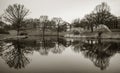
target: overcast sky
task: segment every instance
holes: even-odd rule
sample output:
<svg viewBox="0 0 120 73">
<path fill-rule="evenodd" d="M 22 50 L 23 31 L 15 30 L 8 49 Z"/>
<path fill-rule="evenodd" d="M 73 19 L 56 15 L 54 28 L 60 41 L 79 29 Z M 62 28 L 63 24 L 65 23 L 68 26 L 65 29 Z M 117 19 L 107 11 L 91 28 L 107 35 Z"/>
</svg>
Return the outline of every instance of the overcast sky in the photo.
<svg viewBox="0 0 120 73">
<path fill-rule="evenodd" d="M 41 14 L 42 15 L 48 15 L 50 18 L 55 17 L 61 17 L 62 19 L 67 21 L 70 22 L 74 19 L 77 18 L 81 18 L 85 16 L 83 15 L 90 13 L 93 9 L 94 11 L 95 6 L 101 3 L 101 2 L 105 2 L 109 5 L 111 9 L 111 13 L 112 13 L 117 16 L 120 16 L 120 0 L 0 0 L 0 16 L 8 6 L 8 5 L 16 3 L 24 4 L 26 8 L 30 9 L 30 13 L 29 13 L 28 17 L 35 18 L 39 18 Z"/>
</svg>

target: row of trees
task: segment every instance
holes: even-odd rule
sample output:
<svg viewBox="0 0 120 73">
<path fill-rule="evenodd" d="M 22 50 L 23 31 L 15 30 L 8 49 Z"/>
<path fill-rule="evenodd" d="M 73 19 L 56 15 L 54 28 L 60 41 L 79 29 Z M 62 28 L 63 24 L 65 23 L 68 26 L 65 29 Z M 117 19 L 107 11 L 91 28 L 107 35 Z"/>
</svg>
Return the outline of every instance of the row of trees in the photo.
<svg viewBox="0 0 120 73">
<path fill-rule="evenodd" d="M 69 23 L 65 21 L 60 18 L 55 17 L 51 20 L 48 19 L 48 16 L 40 16 L 40 18 L 38 19 L 25 19 L 25 18 L 29 13 L 29 9 L 27 9 L 23 6 L 25 5 L 17 4 L 13 4 L 15 5 L 9 5 L 7 9 L 5 10 L 4 19 L 11 24 L 12 24 L 12 29 L 14 29 L 18 31 L 18 35 L 19 34 L 20 28 L 23 27 L 28 27 L 27 24 L 29 24 L 29 26 L 35 27 L 33 28 L 39 27 L 43 29 L 43 35 L 46 29 L 54 30 L 58 32 L 60 32 L 62 29 L 62 31 L 66 31 L 67 27 L 68 24 L 69 26 Z M 118 22 L 117 17 L 110 12 L 110 8 L 107 4 L 103 2 L 103 3 L 100 4 L 96 6 L 94 10 L 89 14 L 85 15 L 85 17 L 84 18 L 80 20 L 81 19 L 76 19 L 71 23 L 73 26 L 74 27 L 80 27 L 84 28 L 91 29 L 91 33 L 92 32 L 95 30 L 92 28 L 99 26 L 97 25 L 103 24 L 107 26 L 112 29 L 113 28 L 117 28 Z M 64 29 L 63 27 L 64 25 Z M 59 36 L 59 33 L 58 34 Z"/>
<path fill-rule="evenodd" d="M 35 19 L 29 18 L 31 19 L 25 19 L 25 18 L 29 13 L 29 9 L 27 9 L 23 6 L 25 5 L 17 4 L 13 4 L 15 5 L 9 5 L 7 9 L 5 11 L 4 17 L 5 21 L 6 21 L 11 24 L 13 25 L 9 26 L 12 28 L 10 29 L 14 29 L 18 31 L 18 36 L 19 34 L 20 29 L 24 28 L 28 29 L 33 28 L 39 28 L 43 30 L 43 35 L 46 29 L 49 30 L 47 29 L 54 31 L 60 32 L 61 31 L 66 31 L 67 26 L 64 25 L 67 25 L 68 23 L 66 21 L 62 20 L 62 18 L 55 17 L 51 20 L 48 19 L 48 16 L 44 15 L 42 17 L 41 15 L 39 19 Z M 64 26 L 64 29 L 63 27 Z M 58 34 L 59 36 L 59 33 Z"/>
<path fill-rule="evenodd" d="M 104 3 L 104 2 L 96 6 L 94 10 L 89 14 L 85 15 L 85 17 L 84 18 L 80 20 L 81 19 L 75 19 L 72 24 L 75 26 L 73 27 L 81 27 L 89 29 L 91 29 L 91 32 L 93 32 L 93 27 L 97 27 L 98 25 L 103 24 L 109 27 L 110 29 L 117 28 L 118 22 L 117 17 L 110 12 L 110 7 L 106 4 L 108 3 Z"/>
</svg>

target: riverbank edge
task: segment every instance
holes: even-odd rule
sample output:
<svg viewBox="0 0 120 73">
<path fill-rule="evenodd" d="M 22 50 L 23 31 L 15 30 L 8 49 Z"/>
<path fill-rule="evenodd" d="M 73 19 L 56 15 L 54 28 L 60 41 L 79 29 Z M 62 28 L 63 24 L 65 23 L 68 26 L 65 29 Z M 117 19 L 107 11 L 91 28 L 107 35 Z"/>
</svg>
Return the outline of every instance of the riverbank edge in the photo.
<svg viewBox="0 0 120 73">
<path fill-rule="evenodd" d="M 92 38 L 92 39 L 98 39 L 98 38 L 101 38 L 101 39 L 120 39 L 120 33 L 103 33 L 101 36 L 101 37 L 98 37 L 98 34 L 97 33 L 81 34 L 81 35 L 71 35 L 71 34 L 68 34 L 68 35 L 60 35 L 60 37 L 64 37 L 64 38 Z M 10 34 L 0 34 L 0 40 L 5 40 L 5 39 L 25 39 L 25 38 L 31 38 L 31 39 L 34 38 L 35 40 L 36 36 L 38 37 L 40 36 L 40 37 L 42 37 L 42 35 L 21 35 L 21 36 L 19 35 L 18 37 L 17 35 L 10 35 Z M 44 35 L 45 37 L 58 37 L 57 35 Z M 33 37 L 34 36 L 34 37 Z M 31 37 L 32 37 L 32 38 Z"/>
</svg>

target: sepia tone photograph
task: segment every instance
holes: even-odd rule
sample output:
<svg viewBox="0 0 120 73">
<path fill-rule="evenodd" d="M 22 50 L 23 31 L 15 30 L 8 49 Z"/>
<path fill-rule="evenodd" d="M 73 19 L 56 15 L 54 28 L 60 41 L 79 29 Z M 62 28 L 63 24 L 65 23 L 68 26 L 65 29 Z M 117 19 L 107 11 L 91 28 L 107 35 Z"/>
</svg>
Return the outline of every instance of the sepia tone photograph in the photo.
<svg viewBox="0 0 120 73">
<path fill-rule="evenodd" d="M 120 73 L 120 0 L 0 0 L 0 73 Z"/>
</svg>

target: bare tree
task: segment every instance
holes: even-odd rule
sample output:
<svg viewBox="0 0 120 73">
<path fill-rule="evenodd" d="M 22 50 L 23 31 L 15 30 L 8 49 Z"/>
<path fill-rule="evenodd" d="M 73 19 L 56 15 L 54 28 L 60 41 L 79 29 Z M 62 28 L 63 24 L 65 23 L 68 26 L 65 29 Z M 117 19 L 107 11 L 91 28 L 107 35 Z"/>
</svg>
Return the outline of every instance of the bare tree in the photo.
<svg viewBox="0 0 120 73">
<path fill-rule="evenodd" d="M 111 14 L 110 9 L 111 8 L 107 5 L 108 4 L 104 2 L 102 3 L 101 4 L 96 6 L 93 12 L 94 12 L 96 16 L 95 17 L 96 25 L 102 24 L 106 25 L 110 28 L 117 28 L 117 17 Z"/>
<path fill-rule="evenodd" d="M 107 25 L 109 28 L 117 28 L 117 17 L 111 14 L 110 9 L 110 8 L 107 4 L 103 2 L 103 3 L 100 4 L 95 7 L 94 11 L 91 12 L 93 13 L 88 14 L 83 18 L 85 19 L 81 19 L 83 20 L 79 23 L 82 24 L 87 24 L 85 25 L 89 28 L 88 29 L 90 28 L 92 33 L 94 31 L 93 27 L 96 27 L 101 24 Z"/>
<path fill-rule="evenodd" d="M 13 25 L 14 29 L 16 29 L 18 33 L 19 36 L 19 32 L 21 25 L 21 24 L 25 17 L 29 12 L 30 11 L 23 6 L 25 5 L 17 4 L 12 4 L 14 5 L 9 5 L 8 7 L 5 11 L 5 15 L 4 16 L 5 20 Z"/>
<path fill-rule="evenodd" d="M 51 20 L 54 21 L 56 23 L 57 27 L 57 35 L 59 38 L 59 27 L 62 22 L 63 22 L 62 18 L 59 18 L 55 17 Z"/>
<path fill-rule="evenodd" d="M 43 39 L 44 37 L 46 25 L 48 21 L 48 16 L 44 15 L 42 16 L 40 16 L 40 22 L 42 26 L 43 34 L 42 32 Z"/>
<path fill-rule="evenodd" d="M 85 19 L 86 23 L 89 23 L 87 25 L 89 30 L 90 27 L 91 31 L 92 32 L 93 32 L 93 28 L 96 23 L 96 21 L 95 14 L 93 13 L 90 14 L 85 16 L 86 21 Z"/>
<path fill-rule="evenodd" d="M 108 3 L 103 2 L 102 3 L 96 6 L 94 10 L 95 10 L 96 13 L 100 13 L 101 11 L 101 13 L 106 12 L 110 12 L 110 7 L 106 4 Z"/>
</svg>

